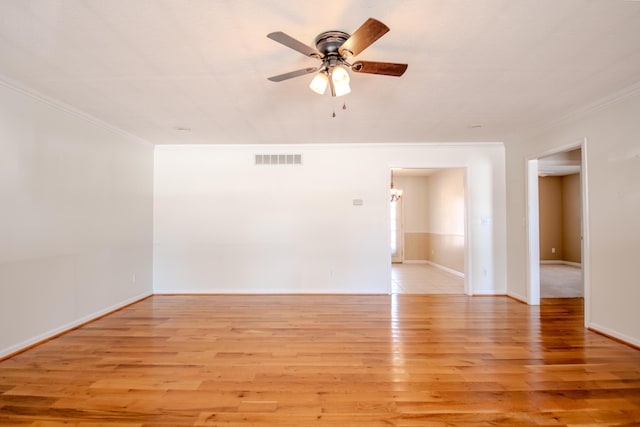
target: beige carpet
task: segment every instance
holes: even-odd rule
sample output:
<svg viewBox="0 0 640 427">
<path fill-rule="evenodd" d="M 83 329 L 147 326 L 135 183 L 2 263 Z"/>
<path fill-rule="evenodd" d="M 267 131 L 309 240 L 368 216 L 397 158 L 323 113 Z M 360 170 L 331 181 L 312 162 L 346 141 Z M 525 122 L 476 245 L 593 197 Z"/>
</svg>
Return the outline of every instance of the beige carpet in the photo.
<svg viewBox="0 0 640 427">
<path fill-rule="evenodd" d="M 575 298 L 584 296 L 583 287 L 582 272 L 581 268 L 562 264 L 540 264 L 540 294 L 541 298 Z"/>
</svg>

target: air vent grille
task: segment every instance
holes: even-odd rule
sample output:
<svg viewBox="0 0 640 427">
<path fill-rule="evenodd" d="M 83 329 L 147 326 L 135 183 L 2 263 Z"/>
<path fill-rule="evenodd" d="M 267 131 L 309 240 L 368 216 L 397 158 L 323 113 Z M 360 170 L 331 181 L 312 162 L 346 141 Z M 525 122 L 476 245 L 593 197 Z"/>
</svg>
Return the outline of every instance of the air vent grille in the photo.
<svg viewBox="0 0 640 427">
<path fill-rule="evenodd" d="M 302 165 L 302 154 L 255 154 L 255 165 Z"/>
</svg>

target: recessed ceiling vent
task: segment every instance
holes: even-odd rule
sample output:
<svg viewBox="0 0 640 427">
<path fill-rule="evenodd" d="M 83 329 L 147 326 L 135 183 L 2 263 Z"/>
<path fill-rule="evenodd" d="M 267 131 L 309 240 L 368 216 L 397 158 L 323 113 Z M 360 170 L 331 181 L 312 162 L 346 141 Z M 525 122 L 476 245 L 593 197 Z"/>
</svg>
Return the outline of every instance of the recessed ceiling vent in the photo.
<svg viewBox="0 0 640 427">
<path fill-rule="evenodd" d="M 302 165 L 302 154 L 255 154 L 255 165 Z"/>
</svg>

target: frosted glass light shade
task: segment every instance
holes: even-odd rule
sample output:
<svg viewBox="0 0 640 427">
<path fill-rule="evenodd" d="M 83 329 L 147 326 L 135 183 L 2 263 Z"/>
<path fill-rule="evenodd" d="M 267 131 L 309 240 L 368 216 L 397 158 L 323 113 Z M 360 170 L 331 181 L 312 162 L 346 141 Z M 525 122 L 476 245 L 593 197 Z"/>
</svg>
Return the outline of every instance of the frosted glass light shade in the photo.
<svg viewBox="0 0 640 427">
<path fill-rule="evenodd" d="M 339 84 L 334 84 L 335 92 L 335 96 L 340 96 L 345 95 L 351 92 L 350 86 L 348 82 L 343 82 Z"/>
<path fill-rule="evenodd" d="M 312 91 L 321 95 L 325 93 L 328 83 L 328 78 L 327 74 L 323 72 L 318 72 L 312 80 L 309 86 Z"/>
<path fill-rule="evenodd" d="M 349 83 L 350 81 L 350 77 L 347 71 L 343 66 L 337 65 L 332 70 L 331 76 L 336 96 L 341 96 L 350 93 L 351 91 Z"/>
<path fill-rule="evenodd" d="M 338 85 L 342 83 L 349 83 L 350 79 L 349 75 L 347 71 L 344 67 L 340 65 L 336 65 L 332 70 L 332 80 L 335 85 Z"/>
</svg>

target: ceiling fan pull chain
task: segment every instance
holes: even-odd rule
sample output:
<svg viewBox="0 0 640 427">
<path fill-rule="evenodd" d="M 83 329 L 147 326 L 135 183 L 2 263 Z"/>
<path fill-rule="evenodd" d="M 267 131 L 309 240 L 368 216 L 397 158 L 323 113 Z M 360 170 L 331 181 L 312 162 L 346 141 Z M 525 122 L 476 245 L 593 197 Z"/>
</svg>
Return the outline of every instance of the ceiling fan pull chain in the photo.
<svg viewBox="0 0 640 427">
<path fill-rule="evenodd" d="M 336 111 L 335 113 L 336 108 L 335 103 L 334 101 L 332 117 L 335 118 L 336 116 Z M 343 102 L 342 110 L 346 110 L 347 109 L 346 102 Z"/>
</svg>

